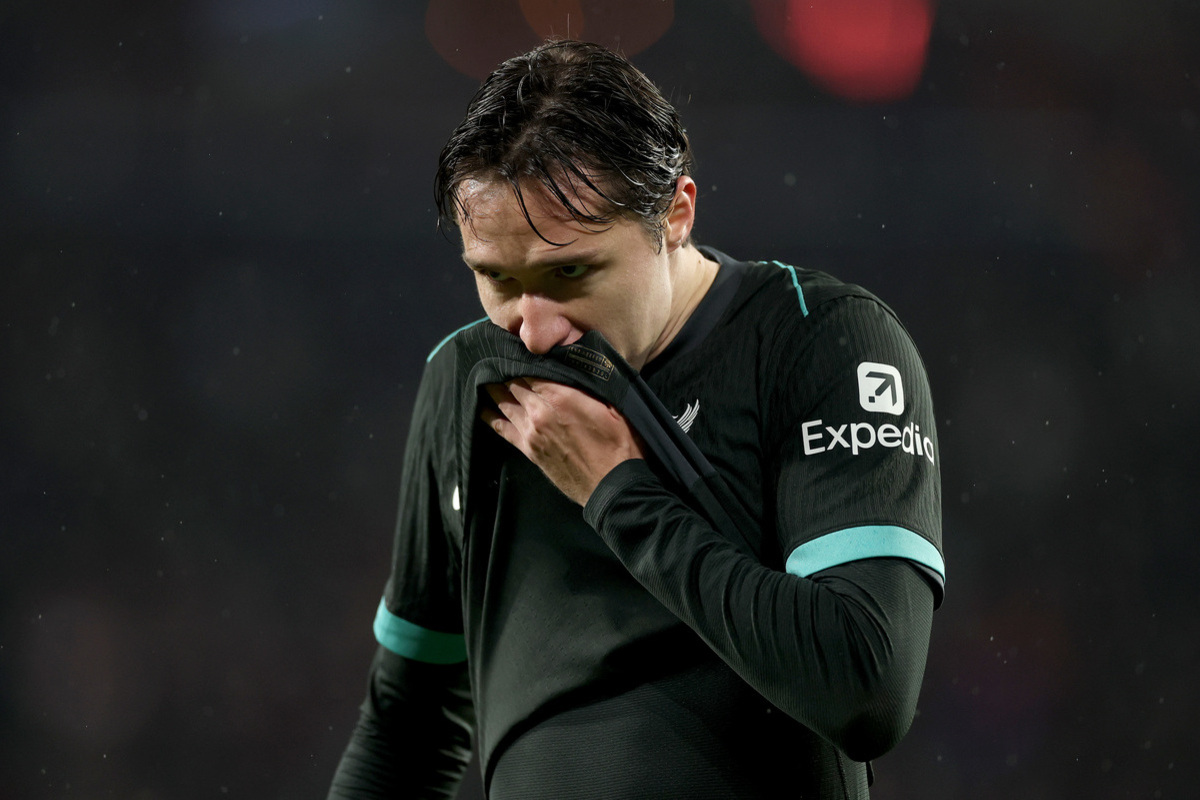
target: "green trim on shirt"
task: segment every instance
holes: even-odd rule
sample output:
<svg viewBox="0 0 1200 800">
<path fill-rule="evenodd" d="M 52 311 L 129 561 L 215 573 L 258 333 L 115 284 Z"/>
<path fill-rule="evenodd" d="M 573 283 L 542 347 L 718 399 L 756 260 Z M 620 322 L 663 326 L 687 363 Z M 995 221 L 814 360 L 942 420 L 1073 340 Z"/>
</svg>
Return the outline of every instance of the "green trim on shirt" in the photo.
<svg viewBox="0 0 1200 800">
<path fill-rule="evenodd" d="M 850 562 L 870 558 L 885 557 L 904 558 L 926 566 L 945 579 L 945 567 L 943 558 L 935 546 L 919 534 L 902 527 L 891 525 L 873 525 L 848 528 L 828 533 L 797 547 L 788 558 L 785 569 L 789 574 L 806 577 L 822 570 Z"/>
<path fill-rule="evenodd" d="M 467 656 L 465 638 L 462 634 L 455 634 L 433 631 L 414 624 L 387 611 L 385 602 L 381 599 L 374 622 L 374 631 L 377 641 L 384 647 L 400 656 L 419 661 L 436 664 L 450 664 L 464 662 Z"/>
<path fill-rule="evenodd" d="M 444 346 L 448 343 L 458 334 L 472 327 L 488 320 L 488 316 L 469 323 L 457 329 L 448 335 L 438 343 L 428 355 L 425 363 L 429 363 Z"/>
<path fill-rule="evenodd" d="M 809 313 L 803 291 L 794 267 L 774 259 L 772 263 L 781 268 L 787 270 L 790 274 L 793 286 L 796 292 L 803 317 L 807 317 Z"/>
</svg>

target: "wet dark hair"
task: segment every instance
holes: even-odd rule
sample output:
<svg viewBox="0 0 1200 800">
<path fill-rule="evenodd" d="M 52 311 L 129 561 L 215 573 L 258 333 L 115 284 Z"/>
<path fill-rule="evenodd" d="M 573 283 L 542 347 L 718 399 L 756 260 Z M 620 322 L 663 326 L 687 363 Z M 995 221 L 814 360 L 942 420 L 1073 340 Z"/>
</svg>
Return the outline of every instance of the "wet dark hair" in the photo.
<svg viewBox="0 0 1200 800">
<path fill-rule="evenodd" d="M 594 44 L 566 40 L 549 42 L 501 64 L 483 83 L 468 106 L 467 113 L 442 150 L 435 180 L 435 197 L 440 220 L 458 224 L 469 219 L 458 190 L 464 180 L 498 177 L 510 182 L 530 227 L 544 239 L 531 219 L 522 189 L 523 179 L 539 182 L 580 224 L 611 224 L 619 215 L 639 220 L 661 248 L 663 219 L 671 207 L 678 177 L 691 174 L 693 163 L 688 139 L 677 113 L 648 78 L 621 55 Z M 588 212 L 578 204 L 581 186 L 596 192 L 608 207 Z"/>
</svg>

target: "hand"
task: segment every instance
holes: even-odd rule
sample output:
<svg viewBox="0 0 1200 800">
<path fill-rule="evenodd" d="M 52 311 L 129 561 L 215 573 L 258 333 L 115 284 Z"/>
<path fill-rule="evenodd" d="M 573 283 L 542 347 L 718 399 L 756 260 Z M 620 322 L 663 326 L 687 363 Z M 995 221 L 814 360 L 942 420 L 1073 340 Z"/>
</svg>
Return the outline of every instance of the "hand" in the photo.
<svg viewBox="0 0 1200 800">
<path fill-rule="evenodd" d="M 557 488 L 581 506 L 585 504 L 602 478 L 613 468 L 625 460 L 644 457 L 644 452 L 636 435 L 624 417 L 612 407 L 579 390 L 555 382 L 534 378 L 517 378 L 502 384 L 490 384 L 485 387 L 497 409 L 484 408 L 481 414 L 484 421 L 501 436 L 515 446 L 540 468 Z"/>
</svg>

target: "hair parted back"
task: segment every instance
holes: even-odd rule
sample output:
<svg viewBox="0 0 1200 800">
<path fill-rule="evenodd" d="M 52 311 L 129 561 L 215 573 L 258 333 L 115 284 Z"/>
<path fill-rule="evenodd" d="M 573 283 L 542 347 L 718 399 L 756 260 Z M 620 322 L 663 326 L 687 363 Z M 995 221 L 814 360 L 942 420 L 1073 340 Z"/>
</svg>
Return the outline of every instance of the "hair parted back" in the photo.
<svg viewBox="0 0 1200 800">
<path fill-rule="evenodd" d="M 662 241 L 662 221 L 672 204 L 678 177 L 692 173 L 693 161 L 687 136 L 676 111 L 651 81 L 625 58 L 598 45 L 569 40 L 550 41 L 529 52 L 505 61 L 485 80 L 469 104 L 467 112 L 441 152 L 434 188 L 440 221 L 470 222 L 457 190 L 465 179 L 501 179 L 509 181 L 532 229 L 539 234 L 526 205 L 522 181 L 539 184 L 582 224 L 609 224 L 619 215 L 640 220 L 659 247 Z M 602 198 L 609 208 L 586 210 L 579 205 L 578 188 L 585 185 Z"/>
</svg>

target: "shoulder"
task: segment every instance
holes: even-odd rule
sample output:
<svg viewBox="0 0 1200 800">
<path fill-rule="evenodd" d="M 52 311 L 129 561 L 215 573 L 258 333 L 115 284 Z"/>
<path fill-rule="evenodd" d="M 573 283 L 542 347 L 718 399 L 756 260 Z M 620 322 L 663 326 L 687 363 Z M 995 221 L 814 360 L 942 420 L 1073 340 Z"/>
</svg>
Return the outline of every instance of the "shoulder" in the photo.
<svg viewBox="0 0 1200 800">
<path fill-rule="evenodd" d="M 882 300 L 861 286 L 843 281 L 824 271 L 773 260 L 736 263 L 742 273 L 741 286 L 730 305 L 726 322 L 737 329 L 752 329 L 769 361 L 779 357 L 791 361 L 801 358 L 813 348 L 838 342 L 845 327 L 881 329 L 893 334 L 905 335 L 895 313 Z"/>
<path fill-rule="evenodd" d="M 483 318 L 459 327 L 444 337 L 430 350 L 425 359 L 416 401 L 416 410 L 420 418 L 429 421 L 428 424 L 440 426 L 444 424 L 446 415 L 456 408 L 459 378 L 458 374 L 459 368 L 458 360 L 459 338 L 487 319 Z"/>
<path fill-rule="evenodd" d="M 791 264 L 777 260 L 744 263 L 745 277 L 741 301 L 760 310 L 777 310 L 781 316 L 801 321 L 816 317 L 827 311 L 833 302 L 847 298 L 855 298 L 887 308 L 876 296 L 861 286 L 843 281 L 828 273 L 820 270 Z"/>
<path fill-rule="evenodd" d="M 488 318 L 484 317 L 468 323 L 457 328 L 448 334 L 435 345 L 426 357 L 426 365 L 449 363 L 453 363 L 456 339 L 461 335 L 482 323 L 487 322 Z"/>
<path fill-rule="evenodd" d="M 752 330 L 759 349 L 758 378 L 760 396 L 767 402 L 769 411 L 789 416 L 817 406 L 829 396 L 832 384 L 856 376 L 862 364 L 894 364 L 918 382 L 924 382 L 924 366 L 909 335 L 891 308 L 873 293 L 858 285 L 845 282 L 824 271 L 792 265 L 781 261 L 746 262 L 745 275 L 729 321 L 735 329 Z"/>
</svg>

